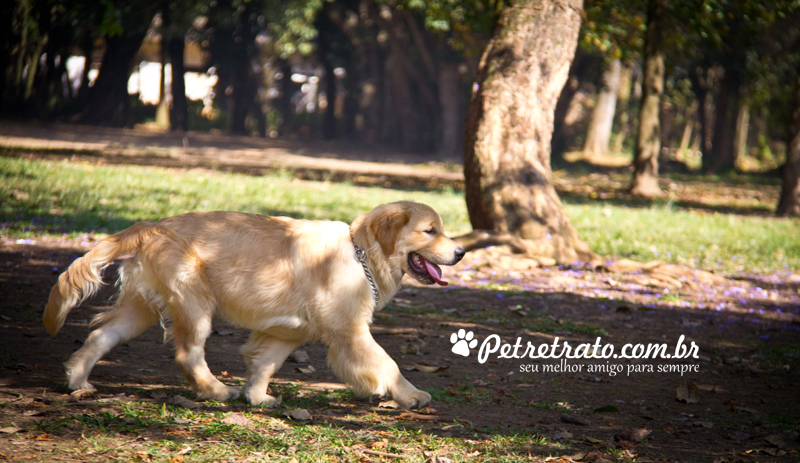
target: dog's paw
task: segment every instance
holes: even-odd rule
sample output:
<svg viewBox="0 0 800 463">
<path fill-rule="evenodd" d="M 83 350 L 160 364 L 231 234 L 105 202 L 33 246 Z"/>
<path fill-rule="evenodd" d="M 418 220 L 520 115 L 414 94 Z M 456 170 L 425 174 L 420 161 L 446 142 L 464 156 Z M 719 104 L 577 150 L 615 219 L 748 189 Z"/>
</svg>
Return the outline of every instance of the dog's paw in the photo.
<svg viewBox="0 0 800 463">
<path fill-rule="evenodd" d="M 260 406 L 269 408 L 273 408 L 281 403 L 281 399 L 270 395 L 263 391 L 259 392 L 252 388 L 247 390 L 246 394 L 246 398 L 248 403 L 253 406 Z"/>
<path fill-rule="evenodd" d="M 406 393 L 393 395 L 392 397 L 402 408 L 409 409 L 420 409 L 428 405 L 431 400 L 431 396 L 428 392 L 417 390 L 415 387 L 414 390 Z"/>
<path fill-rule="evenodd" d="M 239 388 L 228 386 L 222 386 L 222 387 L 200 392 L 196 395 L 199 400 L 213 400 L 219 402 L 225 402 L 237 399 L 240 395 L 241 392 Z"/>
</svg>

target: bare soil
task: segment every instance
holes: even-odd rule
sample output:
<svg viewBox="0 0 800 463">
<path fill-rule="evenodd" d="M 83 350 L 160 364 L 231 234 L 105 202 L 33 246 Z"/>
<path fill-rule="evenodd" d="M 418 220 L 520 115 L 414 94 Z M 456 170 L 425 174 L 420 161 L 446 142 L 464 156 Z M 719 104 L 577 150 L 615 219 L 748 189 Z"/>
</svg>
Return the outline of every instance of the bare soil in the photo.
<svg viewBox="0 0 800 463">
<path fill-rule="evenodd" d="M 800 280 L 796 275 L 771 276 L 761 281 L 698 281 L 671 288 L 672 298 L 664 298 L 670 282 L 649 277 L 646 272 L 614 273 L 559 268 L 510 270 L 491 265 L 492 253 L 477 253 L 444 273 L 455 285 L 445 289 L 420 287 L 408 281 L 389 307 L 376 314 L 373 332 L 378 341 L 405 371 L 416 365 L 440 367 L 438 372 L 404 371 L 408 379 L 417 386 L 435 392 L 432 407 L 417 413 L 378 407 L 379 399 L 355 398 L 310 411 L 316 423 L 338 424 L 354 430 L 371 428 L 370 413 L 377 413 L 399 426 L 410 426 L 432 436 L 453 436 L 475 441 L 528 432 L 548 437 L 550 445 L 531 445 L 526 449 L 509 449 L 509 454 L 538 461 L 548 455 L 576 455 L 587 461 L 798 461 L 800 414 L 798 390 L 798 291 Z M 105 411 L 118 411 L 127 400 L 162 402 L 177 394 L 192 398 L 157 325 L 138 338 L 118 346 L 97 365 L 90 379 L 99 391 L 95 396 L 78 400 L 67 395 L 61 363 L 81 345 L 89 331 L 88 320 L 115 293 L 112 285 L 73 312 L 58 337 L 48 338 L 40 322 L 41 313 L 58 274 L 87 249 L 75 241 L 28 245 L 5 240 L 0 255 L 0 426 L 22 428 L 12 432 L 0 432 L 0 457 L 16 461 L 74 460 L 97 461 L 105 458 L 73 450 L 84 449 L 86 436 L 77 424 L 42 433 L 40 423 Z M 478 363 L 475 348 L 469 358 L 453 354 L 450 335 L 460 329 L 473 332 L 479 341 L 494 333 L 507 342 L 551 343 L 556 335 L 574 345 L 595 342 L 597 335 L 620 350 L 625 343 L 666 343 L 672 348 L 681 334 L 699 346 L 699 358 L 666 363 L 698 365 L 698 373 L 627 372 L 629 368 L 645 369 L 661 362 L 649 360 L 611 360 L 626 369 L 617 375 L 586 371 L 591 361 L 570 360 L 569 364 L 583 369 L 575 372 L 542 372 L 545 364 L 559 365 L 558 360 L 498 359 L 493 355 L 485 364 Z M 247 332 L 219 320 L 207 344 L 207 361 L 214 372 L 231 384 L 240 384 L 246 371 L 236 349 L 245 341 Z M 276 387 L 294 382 L 302 393 L 344 387 L 325 365 L 325 347 L 314 343 L 304 347 L 316 372 L 303 374 L 291 360 L 277 374 Z M 685 379 L 697 386 L 699 402 L 688 404 L 676 400 L 676 389 Z M 638 445 L 619 439 L 627 429 L 646 429 L 652 432 Z M 237 402 L 227 405 L 206 404 L 205 408 L 226 411 L 249 410 L 247 404 Z M 139 438 L 163 439 L 163 430 L 139 429 Z M 524 365 L 539 365 L 539 373 L 520 372 Z M 105 272 L 109 283 L 115 279 L 114 267 Z M 342 417 L 363 414 L 363 421 Z"/>
</svg>

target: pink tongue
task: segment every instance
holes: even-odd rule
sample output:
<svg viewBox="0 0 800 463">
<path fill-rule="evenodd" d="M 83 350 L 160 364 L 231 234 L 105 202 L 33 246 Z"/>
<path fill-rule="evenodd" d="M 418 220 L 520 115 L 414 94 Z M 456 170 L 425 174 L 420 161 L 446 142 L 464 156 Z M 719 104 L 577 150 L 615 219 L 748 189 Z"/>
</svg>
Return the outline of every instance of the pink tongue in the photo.
<svg viewBox="0 0 800 463">
<path fill-rule="evenodd" d="M 423 261 L 428 272 L 430 276 L 434 279 L 436 283 L 442 286 L 446 286 L 449 284 L 446 282 L 441 280 L 442 272 L 439 266 L 435 264 L 430 263 L 425 259 L 420 256 L 422 261 Z"/>
</svg>

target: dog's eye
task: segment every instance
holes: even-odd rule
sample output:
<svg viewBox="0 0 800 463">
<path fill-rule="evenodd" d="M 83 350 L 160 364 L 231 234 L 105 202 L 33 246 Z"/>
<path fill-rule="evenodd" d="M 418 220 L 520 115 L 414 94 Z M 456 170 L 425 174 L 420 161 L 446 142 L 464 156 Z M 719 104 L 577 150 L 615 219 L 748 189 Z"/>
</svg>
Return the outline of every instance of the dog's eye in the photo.
<svg viewBox="0 0 800 463">
<path fill-rule="evenodd" d="M 432 235 L 435 235 L 436 233 L 436 232 L 435 228 L 432 227 L 424 231 L 424 233 Z"/>
</svg>

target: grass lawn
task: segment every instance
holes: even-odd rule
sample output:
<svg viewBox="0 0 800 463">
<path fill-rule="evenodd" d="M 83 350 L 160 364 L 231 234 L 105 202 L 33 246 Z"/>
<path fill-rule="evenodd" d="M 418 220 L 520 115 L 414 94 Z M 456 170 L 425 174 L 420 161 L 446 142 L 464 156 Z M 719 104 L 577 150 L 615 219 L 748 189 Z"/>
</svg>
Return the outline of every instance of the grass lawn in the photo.
<svg viewBox="0 0 800 463">
<path fill-rule="evenodd" d="M 427 203 L 439 211 L 449 232 L 455 236 L 470 230 L 463 194 L 452 190 L 425 191 L 356 186 L 346 183 L 313 182 L 294 179 L 289 173 L 257 177 L 206 171 L 186 171 L 124 166 L 100 166 L 83 163 L 42 161 L 1 158 L 0 163 L 0 234 L 21 239 L 44 235 L 73 237 L 87 233 L 103 235 L 121 230 L 140 220 L 154 220 L 195 210 L 228 210 L 302 218 L 349 221 L 378 204 L 405 199 Z M 581 236 L 599 255 L 623 257 L 641 261 L 660 260 L 729 273 L 774 271 L 800 268 L 800 220 L 720 214 L 703 214 L 679 208 L 670 202 L 660 201 L 648 207 L 630 207 L 598 199 L 578 204 L 565 200 L 566 210 Z"/>
</svg>

